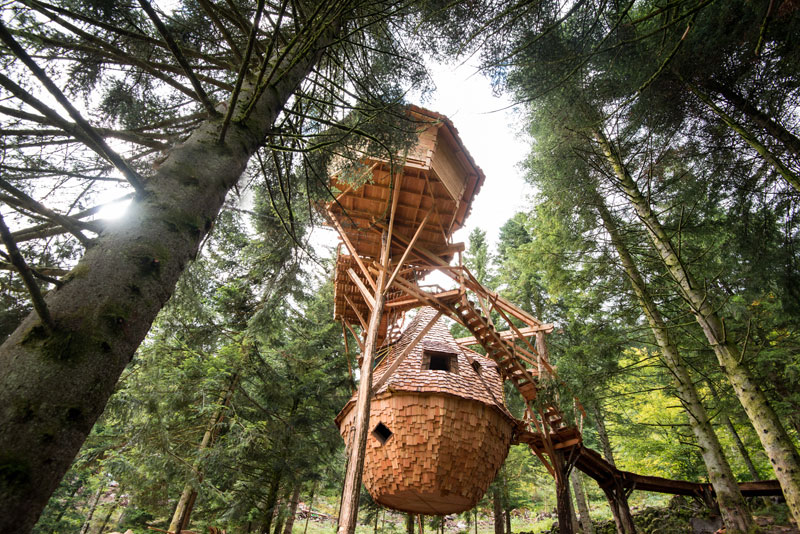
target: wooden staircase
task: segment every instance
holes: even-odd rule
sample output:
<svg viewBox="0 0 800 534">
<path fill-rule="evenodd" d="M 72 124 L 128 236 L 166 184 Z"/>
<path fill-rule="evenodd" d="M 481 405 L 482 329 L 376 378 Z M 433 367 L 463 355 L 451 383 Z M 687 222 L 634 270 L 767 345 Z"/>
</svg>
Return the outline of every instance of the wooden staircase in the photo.
<svg viewBox="0 0 800 534">
<path fill-rule="evenodd" d="M 521 358 L 517 356 L 517 350 L 512 340 L 503 339 L 498 333 L 491 320 L 464 294 L 458 302 L 453 305 L 453 309 L 461 324 L 466 327 L 485 350 L 488 357 L 497 363 L 501 374 L 504 379 L 511 381 L 525 400 L 530 415 L 534 420 L 538 411 L 539 421 L 532 420 L 533 426 L 536 430 L 547 434 L 551 434 L 566 426 L 561 410 L 554 404 L 549 404 L 542 410 L 536 410 L 532 403 L 537 397 L 539 386 L 539 373 L 537 369 L 529 369 Z"/>
</svg>

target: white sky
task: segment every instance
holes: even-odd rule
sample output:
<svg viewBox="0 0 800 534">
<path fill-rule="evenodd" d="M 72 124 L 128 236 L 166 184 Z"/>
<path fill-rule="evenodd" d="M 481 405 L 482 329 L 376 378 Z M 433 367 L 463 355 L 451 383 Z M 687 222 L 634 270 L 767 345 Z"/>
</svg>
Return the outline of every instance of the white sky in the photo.
<svg viewBox="0 0 800 534">
<path fill-rule="evenodd" d="M 436 90 L 431 101 L 422 105 L 427 108 L 445 115 L 453 121 L 466 148 L 487 176 L 484 185 L 473 201 L 471 213 L 464 228 L 454 234 L 454 242 L 468 242 L 468 237 L 473 228 L 478 227 L 485 230 L 492 249 L 496 246 L 500 227 L 517 212 L 530 206 L 529 198 L 532 190 L 525 182 L 518 164 L 525 159 L 530 143 L 522 130 L 520 116 L 512 110 L 496 111 L 508 107 L 511 101 L 505 96 L 498 97 L 492 94 L 491 86 L 488 79 L 479 74 L 475 74 L 475 68 L 467 65 L 452 67 L 438 65 L 432 69 Z"/>
</svg>

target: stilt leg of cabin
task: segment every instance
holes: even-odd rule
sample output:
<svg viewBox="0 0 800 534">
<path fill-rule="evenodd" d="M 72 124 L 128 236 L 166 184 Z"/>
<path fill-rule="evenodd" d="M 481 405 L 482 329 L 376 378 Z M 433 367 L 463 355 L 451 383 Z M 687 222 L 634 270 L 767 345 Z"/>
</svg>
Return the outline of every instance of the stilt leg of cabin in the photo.
<svg viewBox="0 0 800 534">
<path fill-rule="evenodd" d="M 386 282 L 386 269 L 381 269 L 376 282 L 375 304 L 370 315 L 365 343 L 355 412 L 354 433 L 350 448 L 340 511 L 338 534 L 354 534 L 356 526 L 359 502 L 359 498 L 369 425 L 370 402 L 374 359 L 379 326 L 381 322 L 385 299 L 383 290 Z M 384 267 L 388 262 L 388 232 L 384 230 L 382 238 L 382 263 Z"/>
<path fill-rule="evenodd" d="M 556 492 L 556 499 L 559 534 L 575 534 L 572 519 L 572 512 L 571 497 L 569 487 L 569 471 L 571 467 L 561 451 L 556 451 L 551 456 L 552 463 L 555 470 Z"/>
<path fill-rule="evenodd" d="M 628 503 L 627 495 L 619 480 L 615 477 L 613 482 L 601 488 L 605 493 L 614 518 L 618 534 L 636 534 L 636 530 Z"/>
</svg>

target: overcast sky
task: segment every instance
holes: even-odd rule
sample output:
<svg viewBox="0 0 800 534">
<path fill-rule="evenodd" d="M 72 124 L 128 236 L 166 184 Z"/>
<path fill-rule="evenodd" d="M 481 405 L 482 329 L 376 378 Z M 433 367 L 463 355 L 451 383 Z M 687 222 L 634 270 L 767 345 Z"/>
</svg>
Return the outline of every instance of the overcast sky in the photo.
<svg viewBox="0 0 800 534">
<path fill-rule="evenodd" d="M 529 206 L 531 189 L 524 181 L 518 164 L 525 159 L 529 144 L 522 130 L 519 115 L 512 110 L 496 111 L 509 107 L 509 98 L 493 96 L 488 78 L 476 73 L 474 67 L 463 65 L 458 67 L 436 66 L 432 70 L 436 88 L 432 101 L 422 104 L 427 108 L 445 115 L 453 121 L 465 146 L 486 175 L 485 183 L 473 202 L 472 209 L 465 228 L 454 234 L 454 242 L 467 242 L 469 233 L 475 226 L 485 230 L 490 243 L 495 246 L 500 227 L 516 212 Z"/>
</svg>

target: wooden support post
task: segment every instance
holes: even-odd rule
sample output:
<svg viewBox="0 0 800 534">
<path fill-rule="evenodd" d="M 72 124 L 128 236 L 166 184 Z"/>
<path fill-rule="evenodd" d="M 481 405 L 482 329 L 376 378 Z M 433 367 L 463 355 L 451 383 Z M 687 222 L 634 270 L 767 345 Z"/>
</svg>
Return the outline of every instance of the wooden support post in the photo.
<svg viewBox="0 0 800 534">
<path fill-rule="evenodd" d="M 574 527 L 572 520 L 572 506 L 569 485 L 569 471 L 571 467 L 568 463 L 562 451 L 554 451 L 550 456 L 555 471 L 556 493 L 556 499 L 559 534 L 575 534 Z"/>
<path fill-rule="evenodd" d="M 390 288 L 392 284 L 412 250 L 416 242 L 424 228 L 433 210 L 429 210 L 420 224 L 410 242 L 407 246 L 400 259 L 386 286 L 386 291 Z"/>
<path fill-rule="evenodd" d="M 376 284 L 360 257 L 358 255 L 355 248 L 333 212 L 329 208 L 328 210 L 329 218 L 342 239 L 351 256 L 352 256 L 361 270 L 373 290 L 376 288 Z"/>
<path fill-rule="evenodd" d="M 385 230 L 382 235 L 381 265 L 385 268 L 378 271 L 375 292 L 375 304 L 370 315 L 361 368 L 359 388 L 355 409 L 353 437 L 348 453 L 348 460 L 339 518 L 338 534 L 353 534 L 356 528 L 360 491 L 368 431 L 373 369 L 379 327 L 381 322 L 385 298 L 383 290 L 387 279 L 386 270 L 389 259 L 389 231 Z"/>
<path fill-rule="evenodd" d="M 627 495 L 619 479 L 615 476 L 610 483 L 602 486 L 603 491 L 606 495 L 617 529 L 618 534 L 636 534 L 636 528 L 628 504 Z"/>
</svg>

